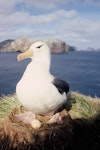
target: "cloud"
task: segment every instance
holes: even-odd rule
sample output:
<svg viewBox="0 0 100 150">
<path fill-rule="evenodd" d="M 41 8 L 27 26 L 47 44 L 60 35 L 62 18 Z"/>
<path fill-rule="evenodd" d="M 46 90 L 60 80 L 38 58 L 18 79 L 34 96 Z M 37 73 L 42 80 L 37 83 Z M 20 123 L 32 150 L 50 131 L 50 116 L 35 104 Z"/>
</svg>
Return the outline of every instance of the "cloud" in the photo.
<svg viewBox="0 0 100 150">
<path fill-rule="evenodd" d="M 21 0 L 21 1 L 24 5 L 26 7 L 33 7 L 33 10 L 35 8 L 45 10 L 53 9 L 60 8 L 63 6 L 67 7 L 69 4 L 73 6 L 73 5 L 77 5 L 75 6 L 80 5 L 78 6 L 83 5 L 88 6 L 86 5 L 91 6 L 91 5 L 96 6 L 100 6 L 100 1 L 98 0 L 50 0 L 48 3 L 48 0 L 33 0 L 35 1 L 31 0 L 26 1 L 28 0 Z"/>
<path fill-rule="evenodd" d="M 15 6 L 22 0 L 16 0 L 18 1 L 14 0 L 10 0 L 8 3 L 7 0 L 1 0 L 0 3 L 0 14 L 10 14 L 14 12 L 15 12 Z"/>
<path fill-rule="evenodd" d="M 13 38 L 23 36 L 28 36 L 32 37 L 33 34 L 33 37 L 54 37 L 58 36 L 57 37 L 61 34 L 62 26 L 63 25 L 61 25 L 64 20 L 66 20 L 74 18 L 76 15 L 77 17 L 77 13 L 75 10 L 67 11 L 66 11 L 62 9 L 61 10 L 53 11 L 53 12 L 41 15 L 31 15 L 27 12 L 15 12 L 11 14 L 4 14 L 0 15 L 0 20 L 3 20 L 0 23 L 0 36 L 1 40 L 4 39 L 9 38 Z"/>
<path fill-rule="evenodd" d="M 30 9 L 36 10 L 36 9 L 40 11 L 41 10 L 48 10 L 58 8 L 65 5 L 71 1 L 73 0 L 50 0 L 48 3 L 48 0 L 10 0 L 7 4 L 7 1 L 5 0 L 1 0 L 0 3 L 0 14 L 10 14 L 16 12 L 16 10 L 21 11 L 28 11 L 29 13 Z"/>
<path fill-rule="evenodd" d="M 17 10 L 23 12 L 21 11 L 25 11 L 26 13 L 26 11 L 30 13 L 30 9 L 33 14 L 34 12 L 34 10 L 41 11 L 47 11 L 47 12 L 51 10 L 58 9 L 62 7 L 66 7 L 65 8 L 70 5 L 75 6 L 85 5 L 86 6 L 94 6 L 99 7 L 100 5 L 100 1 L 98 0 L 50 0 L 48 3 L 48 0 L 10 0 L 8 4 L 6 0 L 1 0 L 0 3 L 0 14 L 10 14 L 16 12 Z"/>
<path fill-rule="evenodd" d="M 100 1 L 98 0 L 84 0 L 84 3 L 87 5 L 91 6 L 91 5 L 99 7 L 100 5 Z"/>
<path fill-rule="evenodd" d="M 81 46 L 86 48 L 88 44 L 89 45 L 93 45 L 95 42 L 93 41 L 96 41 L 96 44 L 97 42 L 100 37 L 100 31 L 99 29 L 100 19 L 94 19 L 80 16 L 78 13 L 73 19 L 70 19 L 70 18 L 67 20 L 62 21 L 62 27 L 64 31 L 65 31 L 67 35 L 66 38 L 69 43 L 77 45 L 77 47 L 81 47 Z M 97 44 L 97 45 L 94 46 L 99 47 L 99 44 Z"/>
<path fill-rule="evenodd" d="M 74 10 L 66 10 L 61 6 L 65 6 L 71 3 L 75 4 L 76 5 L 80 5 L 77 3 L 81 3 L 86 4 L 88 1 L 88 5 L 93 5 L 95 1 L 96 2 L 96 6 L 98 1 L 91 0 L 92 2 L 85 0 L 84 1 L 80 0 L 51 0 L 48 4 L 47 0 L 36 0 L 35 1 L 31 0 L 10 0 L 10 3 L 6 4 L 6 0 L 2 0 L 4 1 L 0 1 L 0 41 L 3 40 L 12 38 L 13 39 L 24 36 L 26 36 L 34 38 L 58 38 L 65 41 L 69 44 L 74 45 L 80 48 L 83 47 L 87 47 L 87 45 L 93 44 L 93 41 L 95 41 L 95 45 L 99 47 L 99 43 L 97 43 L 98 39 L 100 39 L 100 33 L 99 29 L 100 23 L 100 19 L 91 17 L 91 18 L 84 16 L 80 15 L 78 11 Z M 34 10 L 39 9 L 39 11 L 43 9 L 42 13 L 39 12 L 35 14 Z M 33 12 L 30 12 L 28 8 L 31 8 L 29 7 L 33 8 Z M 44 12 L 44 9 L 47 9 L 48 7 L 49 11 Z M 59 8 L 61 7 L 62 9 Z"/>
<path fill-rule="evenodd" d="M 54 11 L 50 13 L 42 15 L 34 16 L 36 15 L 31 15 L 27 12 L 16 12 L 9 15 L 3 14 L 5 15 L 0 15 L 0 20 L 4 20 L 0 22 L 0 35 L 1 39 L 14 38 L 16 38 L 24 36 L 28 36 L 34 38 L 59 38 L 63 40 L 68 42 L 69 44 L 78 46 L 79 47 L 87 43 L 87 44 L 91 42 L 91 44 L 93 40 L 100 38 L 99 26 L 100 24 L 100 19 L 93 19 L 80 16 L 77 11 L 73 10 L 67 11 L 62 9 L 60 10 Z"/>
<path fill-rule="evenodd" d="M 34 8 L 34 7 L 40 9 L 54 9 L 59 7 L 60 5 L 60 7 L 65 5 L 74 0 L 49 0 L 51 1 L 45 0 L 33 0 L 35 1 L 31 0 L 27 0 L 29 1 L 25 0 L 23 2 L 23 0 L 22 1 L 26 6 L 26 7 L 30 6 Z"/>
<path fill-rule="evenodd" d="M 0 26 L 3 30 L 3 28 L 5 29 L 9 29 L 7 28 L 11 29 L 15 28 L 17 29 L 19 27 L 23 27 L 27 26 L 32 27 L 36 27 L 36 26 L 38 27 L 43 25 L 44 26 L 51 23 L 58 21 L 59 23 L 60 19 L 62 22 L 62 19 L 66 19 L 74 17 L 76 15 L 76 11 L 73 10 L 69 11 L 61 10 L 57 10 L 59 11 L 54 11 L 54 12 L 42 15 L 34 16 L 36 15 L 30 15 L 29 13 L 25 12 L 17 12 L 13 13 L 10 15 L 0 15 L 0 20 L 3 20 L 0 22 Z"/>
</svg>

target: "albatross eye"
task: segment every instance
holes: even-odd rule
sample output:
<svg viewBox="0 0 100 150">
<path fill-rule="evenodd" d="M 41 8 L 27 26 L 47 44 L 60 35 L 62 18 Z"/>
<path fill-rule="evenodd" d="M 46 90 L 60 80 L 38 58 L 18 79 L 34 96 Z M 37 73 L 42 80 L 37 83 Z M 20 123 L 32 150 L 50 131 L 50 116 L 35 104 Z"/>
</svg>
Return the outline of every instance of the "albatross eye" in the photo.
<svg viewBox="0 0 100 150">
<path fill-rule="evenodd" d="M 37 48 L 41 48 L 43 45 L 44 44 L 37 46 Z"/>
</svg>

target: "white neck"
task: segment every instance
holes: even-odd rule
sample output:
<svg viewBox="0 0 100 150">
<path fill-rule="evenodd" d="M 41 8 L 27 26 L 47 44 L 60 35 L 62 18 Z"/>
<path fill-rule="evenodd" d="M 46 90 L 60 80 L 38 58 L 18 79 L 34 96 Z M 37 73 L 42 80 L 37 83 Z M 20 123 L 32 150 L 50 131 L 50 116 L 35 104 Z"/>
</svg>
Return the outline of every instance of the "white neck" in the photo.
<svg viewBox="0 0 100 150">
<path fill-rule="evenodd" d="M 50 64 L 51 58 L 50 53 L 46 53 L 45 51 L 44 55 L 42 52 L 42 54 L 38 54 L 36 57 L 36 55 L 32 58 L 32 62 L 31 63 L 36 65 L 37 67 L 38 70 L 38 67 L 43 67 L 43 68 L 47 70 L 45 71 L 49 71 L 50 69 Z"/>
</svg>

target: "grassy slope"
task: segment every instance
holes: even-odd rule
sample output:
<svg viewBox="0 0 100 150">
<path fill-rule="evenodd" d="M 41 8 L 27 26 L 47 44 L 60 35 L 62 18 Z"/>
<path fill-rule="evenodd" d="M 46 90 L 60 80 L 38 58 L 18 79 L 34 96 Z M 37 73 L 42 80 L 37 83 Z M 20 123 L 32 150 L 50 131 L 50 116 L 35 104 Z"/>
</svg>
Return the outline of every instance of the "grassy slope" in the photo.
<svg viewBox="0 0 100 150">
<path fill-rule="evenodd" d="M 89 118 L 93 118 L 100 114 L 100 99 L 98 98 L 92 98 L 88 96 L 83 95 L 78 93 L 72 92 L 68 102 L 67 101 L 67 105 L 70 105 L 70 101 L 71 102 L 71 106 L 72 106 L 70 110 L 69 111 L 70 116 L 71 114 L 72 119 L 82 118 L 86 119 Z M 20 104 L 16 97 L 16 95 L 10 95 L 6 96 L 3 96 L 0 100 L 0 121 L 2 121 L 7 115 L 8 114 L 15 108 L 19 106 Z"/>
<path fill-rule="evenodd" d="M 71 99 L 75 99 L 75 103 L 72 103 L 72 107 L 70 111 L 69 112 L 72 118 L 74 119 L 78 118 L 82 118 L 86 119 L 89 118 L 93 118 L 100 114 L 100 99 L 98 98 L 94 98 L 87 96 L 77 93 L 73 92 L 71 95 Z"/>
</svg>

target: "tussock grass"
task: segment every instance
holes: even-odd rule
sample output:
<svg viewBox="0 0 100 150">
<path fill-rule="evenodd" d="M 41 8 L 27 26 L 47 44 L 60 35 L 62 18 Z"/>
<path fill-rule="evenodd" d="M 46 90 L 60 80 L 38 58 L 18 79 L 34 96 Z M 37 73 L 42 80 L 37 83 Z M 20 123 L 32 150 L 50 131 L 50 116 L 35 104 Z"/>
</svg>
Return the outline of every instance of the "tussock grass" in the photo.
<svg viewBox="0 0 100 150">
<path fill-rule="evenodd" d="M 72 92 L 71 95 L 72 107 L 70 111 L 69 112 L 70 116 L 71 114 L 72 119 L 82 118 L 85 119 L 90 119 L 88 118 L 93 119 L 98 115 L 100 115 L 100 98 L 93 98 L 89 96 L 87 96 L 74 92 Z"/>
<path fill-rule="evenodd" d="M 11 113 L 13 109 L 19 107 L 20 105 L 20 104 L 16 96 L 17 95 L 9 95 L 7 96 L 2 96 L 0 99 L 0 122 L 4 120 L 5 117 Z"/>
<path fill-rule="evenodd" d="M 83 95 L 79 93 L 73 92 L 72 91 L 69 97 L 67 104 L 66 102 L 66 107 L 70 106 L 71 107 L 69 111 L 69 113 L 72 119 L 82 118 L 85 119 L 89 118 L 93 118 L 100 114 L 100 98 L 91 98 L 93 97 Z M 10 95 L 1 97 L 0 100 L 0 121 L 2 121 L 5 117 L 11 113 L 14 108 L 16 108 L 20 107 L 20 104 L 15 94 L 14 95 Z"/>
</svg>

